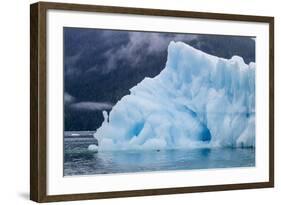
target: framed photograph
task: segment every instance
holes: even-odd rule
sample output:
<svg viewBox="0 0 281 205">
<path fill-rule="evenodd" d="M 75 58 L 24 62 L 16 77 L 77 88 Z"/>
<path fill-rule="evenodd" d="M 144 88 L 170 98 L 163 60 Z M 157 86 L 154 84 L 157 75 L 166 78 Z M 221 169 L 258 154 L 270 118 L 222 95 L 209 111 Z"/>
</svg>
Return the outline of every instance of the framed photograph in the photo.
<svg viewBox="0 0 281 205">
<path fill-rule="evenodd" d="M 274 17 L 210 13 L 87 5 L 39 2 L 31 5 L 30 32 L 30 60 L 31 64 L 30 109 L 31 132 L 30 137 L 30 198 L 36 202 L 43 202 L 184 193 L 274 187 Z"/>
</svg>

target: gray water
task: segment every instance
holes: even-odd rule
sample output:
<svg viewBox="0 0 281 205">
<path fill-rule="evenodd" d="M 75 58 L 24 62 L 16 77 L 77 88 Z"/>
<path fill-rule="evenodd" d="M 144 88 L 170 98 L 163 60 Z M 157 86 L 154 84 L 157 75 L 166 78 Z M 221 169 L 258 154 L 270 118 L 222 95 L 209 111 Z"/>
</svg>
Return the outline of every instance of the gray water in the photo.
<svg viewBox="0 0 281 205">
<path fill-rule="evenodd" d="M 102 174 L 119 173 L 142 172 L 158 171 L 179 170 L 204 169 L 217 168 L 249 167 L 255 166 L 255 149 L 253 148 L 244 149 L 238 148 L 208 148 L 181 150 L 162 150 L 140 151 L 106 151 L 95 153 L 87 150 L 88 146 L 93 143 L 93 138 L 64 138 L 64 176 L 79 175 L 87 175 Z"/>
</svg>

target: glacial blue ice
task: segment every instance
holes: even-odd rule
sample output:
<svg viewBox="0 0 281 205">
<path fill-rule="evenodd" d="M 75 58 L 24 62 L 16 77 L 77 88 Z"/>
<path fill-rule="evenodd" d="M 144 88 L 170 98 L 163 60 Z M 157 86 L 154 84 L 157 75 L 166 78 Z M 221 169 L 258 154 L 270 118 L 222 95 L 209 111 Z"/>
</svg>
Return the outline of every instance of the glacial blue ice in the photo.
<svg viewBox="0 0 281 205">
<path fill-rule="evenodd" d="M 88 150 L 95 153 L 98 152 L 98 146 L 94 144 L 92 144 L 88 146 Z"/>
<path fill-rule="evenodd" d="M 170 42 L 168 49 L 168 57 L 165 68 L 154 78 L 145 78 L 130 90 L 130 94 L 123 97 L 113 108 L 109 114 L 103 110 L 104 120 L 100 128 L 97 129 L 95 136 L 99 142 L 99 149 L 103 150 L 146 149 L 184 149 L 204 147 L 255 147 L 255 63 L 245 64 L 242 57 L 234 56 L 230 59 L 225 59 L 210 55 L 181 42 Z"/>
</svg>

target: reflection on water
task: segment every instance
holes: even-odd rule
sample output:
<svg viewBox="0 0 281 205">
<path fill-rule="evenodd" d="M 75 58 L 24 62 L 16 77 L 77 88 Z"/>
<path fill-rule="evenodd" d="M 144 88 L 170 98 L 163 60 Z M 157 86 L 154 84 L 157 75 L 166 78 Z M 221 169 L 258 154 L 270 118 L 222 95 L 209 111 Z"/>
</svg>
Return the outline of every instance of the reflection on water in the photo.
<svg viewBox="0 0 281 205">
<path fill-rule="evenodd" d="M 75 175 L 88 175 L 97 174 L 120 173 L 155 171 L 180 170 L 200 169 L 217 168 L 246 167 L 255 166 L 255 149 L 214 148 L 214 149 L 207 148 L 187 150 L 168 150 L 136 151 L 107 151 L 94 153 L 87 150 L 88 145 L 91 144 L 91 139 L 66 139 L 64 142 L 64 176 Z"/>
</svg>

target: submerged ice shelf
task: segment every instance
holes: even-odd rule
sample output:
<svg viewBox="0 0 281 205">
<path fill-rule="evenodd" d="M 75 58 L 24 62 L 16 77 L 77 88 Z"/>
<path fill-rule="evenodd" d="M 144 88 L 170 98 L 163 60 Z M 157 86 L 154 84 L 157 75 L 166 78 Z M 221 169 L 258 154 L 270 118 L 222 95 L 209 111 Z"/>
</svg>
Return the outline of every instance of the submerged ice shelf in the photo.
<svg viewBox="0 0 281 205">
<path fill-rule="evenodd" d="M 146 78 L 134 87 L 130 89 L 130 94 L 125 96 L 114 106 L 109 115 L 104 111 L 104 121 L 101 127 L 97 129 L 95 136 L 99 142 L 99 149 L 105 150 L 118 149 L 164 149 L 189 148 L 214 146 L 221 147 L 255 147 L 255 63 L 245 64 L 241 57 L 235 56 L 228 60 L 216 57 L 205 53 L 181 42 L 171 42 L 168 48 L 168 57 L 165 68 L 155 78 Z"/>
</svg>

